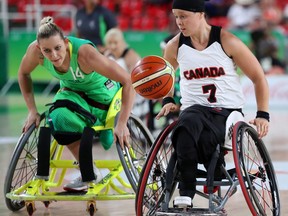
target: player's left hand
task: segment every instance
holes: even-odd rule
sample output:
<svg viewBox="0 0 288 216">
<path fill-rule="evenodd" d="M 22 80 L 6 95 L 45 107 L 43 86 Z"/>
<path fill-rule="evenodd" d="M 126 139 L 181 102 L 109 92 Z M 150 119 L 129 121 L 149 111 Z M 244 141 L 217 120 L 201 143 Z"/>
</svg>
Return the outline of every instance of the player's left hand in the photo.
<svg viewBox="0 0 288 216">
<path fill-rule="evenodd" d="M 118 140 L 120 145 L 123 150 L 125 145 L 126 146 L 129 148 L 130 148 L 129 139 L 130 141 L 129 137 L 130 139 L 130 133 L 128 128 L 126 124 L 124 124 L 118 123 L 115 128 L 114 131 L 114 142 L 115 144 L 116 140 Z"/>
<path fill-rule="evenodd" d="M 254 119 L 249 121 L 249 123 L 255 125 L 258 133 L 258 135 L 260 139 L 267 135 L 269 130 L 269 123 L 266 119 L 262 118 L 256 118 Z"/>
</svg>

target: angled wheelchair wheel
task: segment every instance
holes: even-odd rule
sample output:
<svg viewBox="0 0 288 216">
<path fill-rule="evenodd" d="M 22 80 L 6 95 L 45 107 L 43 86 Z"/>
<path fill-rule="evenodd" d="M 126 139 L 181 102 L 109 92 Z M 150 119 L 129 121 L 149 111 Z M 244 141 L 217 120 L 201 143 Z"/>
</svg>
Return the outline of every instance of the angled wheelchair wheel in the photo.
<svg viewBox="0 0 288 216">
<path fill-rule="evenodd" d="M 22 134 L 18 141 L 13 153 L 6 176 L 4 184 L 4 191 L 6 206 L 12 211 L 16 211 L 26 206 L 25 205 L 24 201 L 14 200 L 8 199 L 5 195 L 15 189 L 19 188 L 28 182 L 33 179 L 36 174 L 37 170 L 37 147 L 39 134 L 39 130 L 35 127 L 34 123 L 28 130 L 27 132 Z M 41 116 L 41 122 L 44 119 L 45 115 L 43 113 Z"/>
<path fill-rule="evenodd" d="M 176 123 L 177 122 L 173 122 L 164 129 L 159 135 L 154 143 L 146 161 L 143 168 L 140 178 L 137 192 L 136 197 L 135 207 L 137 216 L 148 215 L 156 215 L 157 211 L 163 209 L 168 208 L 168 204 L 174 191 L 176 187 L 177 181 L 174 181 L 177 175 L 176 168 L 176 160 L 174 156 L 174 149 L 171 142 L 171 133 Z"/>
<path fill-rule="evenodd" d="M 134 191 L 136 192 L 142 168 L 147 158 L 148 152 L 149 152 L 154 140 L 150 132 L 140 119 L 136 116 L 131 114 L 128 120 L 128 127 L 130 134 L 130 144 L 131 148 L 128 149 L 127 147 L 123 150 L 118 142 L 117 147 L 118 154 L 126 175 Z"/>
<path fill-rule="evenodd" d="M 244 122 L 239 122 L 234 126 L 233 135 L 233 153 L 235 166 L 239 183 L 248 206 L 253 216 L 259 215 L 266 216 L 272 215 L 275 216 L 280 216 L 280 198 L 274 168 L 266 148 L 262 140 L 258 138 L 257 132 L 250 126 Z"/>
</svg>

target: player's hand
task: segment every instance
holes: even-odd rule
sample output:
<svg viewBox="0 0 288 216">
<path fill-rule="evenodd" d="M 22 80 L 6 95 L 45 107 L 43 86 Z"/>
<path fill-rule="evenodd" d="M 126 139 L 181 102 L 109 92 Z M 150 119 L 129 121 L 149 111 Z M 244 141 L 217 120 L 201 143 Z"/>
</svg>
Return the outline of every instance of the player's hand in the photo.
<svg viewBox="0 0 288 216">
<path fill-rule="evenodd" d="M 128 128 L 126 124 L 125 122 L 125 124 L 117 123 L 117 124 L 114 130 L 114 142 L 115 144 L 118 139 L 120 145 L 123 150 L 125 145 L 126 146 L 129 148 L 130 148 L 130 142 L 129 144 L 130 137 L 130 133 Z"/>
<path fill-rule="evenodd" d="M 36 127 L 38 127 L 40 123 L 40 114 L 37 112 L 29 112 L 28 116 L 23 127 L 22 131 L 23 133 L 27 131 L 31 125 L 35 123 L 36 125 Z"/>
<path fill-rule="evenodd" d="M 156 118 L 158 121 L 162 116 L 166 116 L 171 112 L 175 112 L 177 109 L 177 105 L 176 105 L 173 103 L 167 103 L 169 104 L 165 104 L 157 115 Z"/>
<path fill-rule="evenodd" d="M 267 135 L 269 130 L 269 123 L 266 119 L 262 118 L 256 118 L 254 119 L 249 121 L 249 123 L 255 125 L 256 127 L 256 129 L 258 133 L 258 135 L 260 139 Z"/>
</svg>

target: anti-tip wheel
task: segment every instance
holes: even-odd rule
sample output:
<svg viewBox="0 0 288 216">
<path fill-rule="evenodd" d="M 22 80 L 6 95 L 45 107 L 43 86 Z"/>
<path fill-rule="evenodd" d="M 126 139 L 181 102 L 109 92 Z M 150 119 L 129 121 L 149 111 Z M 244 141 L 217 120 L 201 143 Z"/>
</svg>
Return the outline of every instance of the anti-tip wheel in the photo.
<svg viewBox="0 0 288 216">
<path fill-rule="evenodd" d="M 30 215 L 28 216 L 32 216 L 35 211 L 36 211 L 35 204 L 34 202 L 25 202 L 26 209 L 28 214 Z"/>
<path fill-rule="evenodd" d="M 43 201 L 44 206 L 47 208 L 48 208 L 51 202 L 49 201 Z"/>
<path fill-rule="evenodd" d="M 97 210 L 96 206 L 96 202 L 94 201 L 88 201 L 87 204 L 87 212 L 91 215 L 89 216 L 94 216 L 94 215 Z"/>
</svg>

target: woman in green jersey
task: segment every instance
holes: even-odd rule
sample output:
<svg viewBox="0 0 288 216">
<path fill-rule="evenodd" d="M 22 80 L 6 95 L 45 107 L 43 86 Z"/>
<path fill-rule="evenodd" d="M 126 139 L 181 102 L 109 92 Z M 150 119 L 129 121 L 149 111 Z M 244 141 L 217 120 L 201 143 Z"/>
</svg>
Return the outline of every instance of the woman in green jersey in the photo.
<svg viewBox="0 0 288 216">
<path fill-rule="evenodd" d="M 122 105 L 117 124 L 114 131 L 114 137 L 111 131 L 104 131 L 100 133 L 100 141 L 105 149 L 109 149 L 114 141 L 118 139 L 122 147 L 128 144 L 129 131 L 126 124 L 132 107 L 135 94 L 131 83 L 130 76 L 118 64 L 99 53 L 92 42 L 86 40 L 73 37 L 64 37 L 62 30 L 54 23 L 52 17 L 46 17 L 41 20 L 39 29 L 37 33 L 37 40 L 30 44 L 21 62 L 18 73 L 18 79 L 21 91 L 24 97 L 29 113 L 23 129 L 24 133 L 34 123 L 39 126 L 40 118 L 36 105 L 33 92 L 31 74 L 38 65 L 41 65 L 49 71 L 52 75 L 60 80 L 60 89 L 54 98 L 54 103 L 50 110 L 48 120 L 53 136 L 57 140 L 59 144 L 66 145 L 79 162 L 79 148 L 84 128 L 90 128 L 91 126 L 104 123 L 107 114 L 107 110 L 112 99 L 121 86 L 123 87 L 122 96 Z M 67 190 L 81 190 L 87 186 L 80 177 L 74 185 L 66 187 Z M 99 181 L 96 167 L 94 167 L 95 179 Z M 89 114 L 89 112 L 98 119 L 95 123 Z"/>
</svg>

